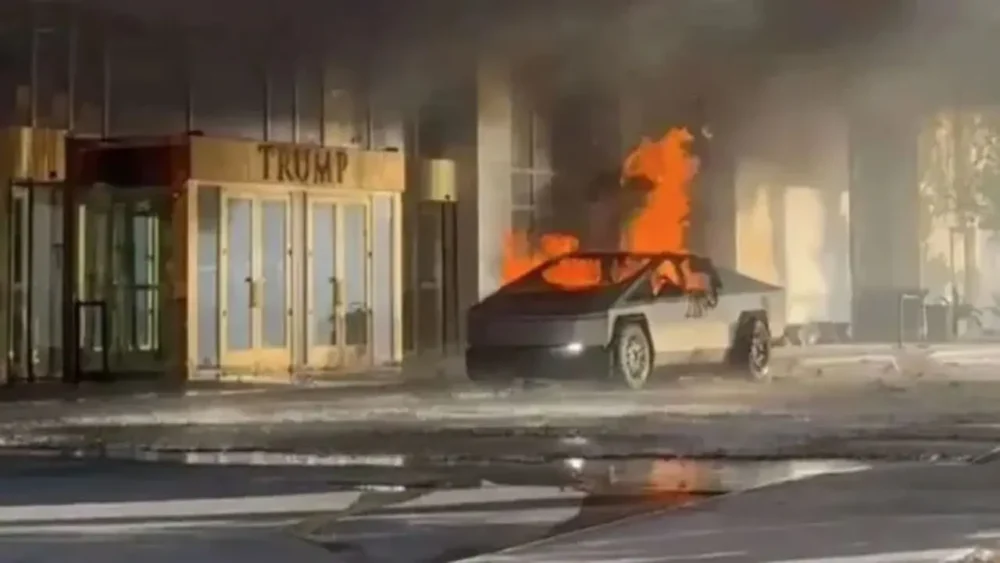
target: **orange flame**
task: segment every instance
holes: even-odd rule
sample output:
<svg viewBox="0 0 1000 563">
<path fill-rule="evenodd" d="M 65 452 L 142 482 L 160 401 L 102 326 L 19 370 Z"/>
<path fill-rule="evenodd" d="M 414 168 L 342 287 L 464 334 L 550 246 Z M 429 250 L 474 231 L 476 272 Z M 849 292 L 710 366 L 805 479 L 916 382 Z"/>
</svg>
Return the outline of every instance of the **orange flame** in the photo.
<svg viewBox="0 0 1000 563">
<path fill-rule="evenodd" d="M 690 209 L 690 185 L 698 170 L 698 159 L 689 153 L 689 146 L 694 138 L 686 128 L 673 128 L 657 141 L 643 139 L 639 146 L 626 157 L 622 169 L 622 186 L 638 185 L 645 188 L 644 203 L 622 233 L 621 248 L 626 251 L 647 253 L 664 252 L 687 252 L 687 233 Z M 505 242 L 503 272 L 504 283 L 510 282 L 550 259 L 578 250 L 580 245 L 578 237 L 564 233 L 545 233 L 539 237 L 537 247 L 532 246 L 527 232 L 511 232 Z M 544 273 L 548 282 L 568 289 L 590 287 L 600 282 L 600 268 L 598 264 L 581 260 L 562 262 Z M 668 264 L 661 275 L 676 280 L 676 274 Z"/>
</svg>

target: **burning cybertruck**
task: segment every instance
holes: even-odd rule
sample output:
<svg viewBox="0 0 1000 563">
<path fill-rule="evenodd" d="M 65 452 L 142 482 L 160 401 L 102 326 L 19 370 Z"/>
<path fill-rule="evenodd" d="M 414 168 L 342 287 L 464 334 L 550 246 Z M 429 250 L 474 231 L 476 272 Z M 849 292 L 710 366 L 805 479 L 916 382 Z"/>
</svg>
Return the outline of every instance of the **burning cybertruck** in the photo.
<svg viewBox="0 0 1000 563">
<path fill-rule="evenodd" d="M 784 327 L 784 289 L 744 276 L 729 269 L 717 269 L 709 259 L 689 254 L 605 252 L 573 252 L 545 262 L 476 304 L 468 312 L 468 339 L 465 361 L 469 378 L 482 384 L 503 385 L 519 380 L 545 379 L 550 380 L 589 379 L 608 382 L 635 390 L 643 388 L 656 369 L 669 367 L 690 368 L 712 364 L 738 369 L 752 379 L 766 378 L 771 358 L 772 334 L 782 334 Z"/>
</svg>

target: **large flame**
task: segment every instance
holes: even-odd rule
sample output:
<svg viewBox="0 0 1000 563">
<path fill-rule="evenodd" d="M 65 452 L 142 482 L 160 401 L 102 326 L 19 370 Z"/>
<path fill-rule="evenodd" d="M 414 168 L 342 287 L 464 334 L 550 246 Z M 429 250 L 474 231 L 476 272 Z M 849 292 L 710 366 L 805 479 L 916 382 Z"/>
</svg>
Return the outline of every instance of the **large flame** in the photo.
<svg viewBox="0 0 1000 563">
<path fill-rule="evenodd" d="M 691 205 L 690 186 L 698 170 L 698 159 L 690 153 L 689 148 L 694 138 L 686 128 L 673 128 L 657 141 L 643 139 L 639 146 L 628 155 L 623 163 L 621 183 L 622 189 L 640 189 L 645 191 L 642 204 L 625 227 L 620 243 L 622 250 L 647 253 L 666 252 L 688 252 L 687 233 Z M 503 272 L 504 284 L 514 280 L 547 260 L 578 250 L 581 243 L 576 236 L 564 233 L 545 233 L 537 238 L 537 245 L 532 245 L 528 233 L 511 232 L 505 242 Z M 569 289 L 589 287 L 600 283 L 600 265 L 586 260 L 562 261 L 544 273 L 549 283 Z M 679 276 L 669 270 L 672 266 L 666 265 L 667 271 L 661 272 L 663 276 L 676 281 Z"/>
</svg>

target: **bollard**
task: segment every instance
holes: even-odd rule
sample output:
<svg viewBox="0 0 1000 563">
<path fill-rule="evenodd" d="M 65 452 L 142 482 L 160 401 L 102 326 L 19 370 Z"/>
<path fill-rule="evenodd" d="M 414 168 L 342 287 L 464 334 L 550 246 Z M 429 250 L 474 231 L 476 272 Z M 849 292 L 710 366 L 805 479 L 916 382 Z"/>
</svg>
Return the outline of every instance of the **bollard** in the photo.
<svg viewBox="0 0 1000 563">
<path fill-rule="evenodd" d="M 905 318 L 905 308 L 907 304 L 912 301 L 923 301 L 925 296 L 921 293 L 904 292 L 900 294 L 898 308 L 897 344 L 898 348 L 903 348 L 905 341 L 905 334 L 904 336 L 906 316 Z M 921 313 L 922 317 L 921 321 L 920 330 L 922 336 L 926 326 L 926 312 L 925 308 L 921 307 Z"/>
</svg>

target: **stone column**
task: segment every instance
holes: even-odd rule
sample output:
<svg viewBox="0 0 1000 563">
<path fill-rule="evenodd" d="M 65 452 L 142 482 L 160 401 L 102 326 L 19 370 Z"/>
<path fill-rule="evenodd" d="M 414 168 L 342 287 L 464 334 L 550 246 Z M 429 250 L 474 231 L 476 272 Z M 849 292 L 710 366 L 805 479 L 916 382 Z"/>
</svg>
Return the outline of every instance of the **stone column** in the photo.
<svg viewBox="0 0 1000 563">
<path fill-rule="evenodd" d="M 468 306 L 497 289 L 502 281 L 503 244 L 511 226 L 512 83 L 509 65 L 496 59 L 480 60 L 477 70 L 475 126 L 476 130 L 475 177 L 460 181 L 458 204 L 459 257 L 462 271 L 460 275 L 464 305 Z"/>
</svg>

